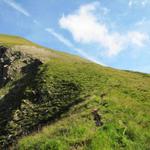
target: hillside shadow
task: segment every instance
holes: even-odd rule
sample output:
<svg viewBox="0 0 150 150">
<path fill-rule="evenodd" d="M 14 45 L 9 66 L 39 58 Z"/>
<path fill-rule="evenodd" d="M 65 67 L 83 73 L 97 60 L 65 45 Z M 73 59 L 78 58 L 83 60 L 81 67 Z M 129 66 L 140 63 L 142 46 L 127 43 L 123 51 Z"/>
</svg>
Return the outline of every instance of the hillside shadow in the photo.
<svg viewBox="0 0 150 150">
<path fill-rule="evenodd" d="M 1 99 L 0 104 L 0 143 L 2 147 L 5 145 L 6 145 L 6 139 L 8 144 L 9 142 L 9 131 L 7 130 L 8 126 L 8 123 L 13 119 L 13 115 L 14 111 L 20 108 L 22 100 L 24 97 L 24 92 L 27 86 L 28 86 L 34 82 L 34 79 L 37 73 L 39 67 L 42 63 L 39 60 L 35 59 L 29 64 L 22 68 L 22 73 L 26 74 L 22 77 L 22 78 L 18 80 L 14 83 L 14 87 Z"/>
<path fill-rule="evenodd" d="M 19 124 L 23 130 L 18 135 L 17 126 L 16 128 L 11 126 L 10 127 L 10 123 L 14 118 L 14 112 L 17 110 L 21 110 L 22 100 L 26 99 L 27 98 L 28 99 L 26 94 L 25 92 L 26 88 L 30 86 L 33 87 L 33 86 L 35 82 L 35 76 L 37 75 L 39 66 L 43 63 L 36 59 L 31 61 L 33 62 L 32 63 L 27 65 L 26 66 L 22 68 L 22 72 L 24 75 L 22 78 L 13 83 L 14 87 L 9 91 L 7 95 L 6 94 L 0 102 L 0 148 L 5 148 L 7 149 L 11 144 L 16 143 L 17 138 L 22 136 L 27 135 L 33 132 L 41 129 L 43 125 L 49 124 L 53 122 L 61 117 L 61 114 L 66 112 L 73 106 L 83 101 L 83 99 L 79 98 L 80 93 L 79 86 L 73 83 L 62 81 L 63 82 L 59 84 L 63 87 L 61 87 L 60 91 L 54 91 L 58 94 L 53 93 L 51 98 L 49 99 L 58 99 L 60 103 L 64 101 L 64 95 L 68 101 L 66 104 L 61 107 L 54 102 L 50 101 L 52 102 L 52 104 L 45 107 L 43 111 L 37 113 L 41 114 L 44 112 L 44 116 L 46 112 L 48 107 L 54 106 L 54 109 L 52 115 L 46 118 L 33 118 L 36 119 L 36 123 L 34 119 L 33 124 L 29 124 L 29 127 L 26 129 L 23 128 L 25 124 Z M 36 101 L 34 101 L 34 98 L 29 97 L 32 104 L 33 103 L 39 105 L 37 104 L 43 103 L 44 104 L 46 102 L 40 101 L 42 102 L 38 101 L 38 100 L 40 96 L 40 92 L 39 90 L 38 95 L 35 95 Z M 65 93 L 60 92 L 64 88 L 65 92 Z M 60 107 L 58 111 L 56 107 Z M 26 116 L 28 117 L 27 120 L 31 116 Z M 37 91 L 38 87 L 35 87 Z M 70 101 L 70 98 L 72 98 L 72 101 Z M 17 131 L 15 134 L 14 130 Z M 73 92 L 69 92 L 73 90 Z M 39 110 L 35 110 L 33 111 L 37 111 Z M 23 120 L 23 118 L 20 119 Z"/>
</svg>

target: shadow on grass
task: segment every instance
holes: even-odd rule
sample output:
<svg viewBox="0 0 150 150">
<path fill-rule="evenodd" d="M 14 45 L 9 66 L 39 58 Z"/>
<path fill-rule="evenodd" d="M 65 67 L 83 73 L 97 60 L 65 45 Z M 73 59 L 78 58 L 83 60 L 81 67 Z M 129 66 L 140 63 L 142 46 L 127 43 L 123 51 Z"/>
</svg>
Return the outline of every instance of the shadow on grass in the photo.
<svg viewBox="0 0 150 150">
<path fill-rule="evenodd" d="M 6 149 L 10 146 L 15 143 L 16 144 L 17 139 L 21 137 L 29 134 L 33 132 L 41 129 L 44 125 L 49 124 L 55 121 L 60 118 L 61 114 L 67 112 L 72 106 L 77 104 L 83 101 L 83 99 L 79 97 L 81 91 L 80 90 L 80 86 L 75 83 L 73 83 L 69 81 L 59 81 L 54 88 L 57 91 L 54 91 L 50 96 L 48 92 L 47 95 L 47 99 L 46 101 L 42 100 L 46 93 L 42 93 L 35 83 L 35 78 L 37 75 L 39 66 L 42 64 L 40 61 L 35 59 L 32 63 L 27 65 L 26 67 L 22 68 L 22 71 L 25 75 L 19 80 L 14 83 L 14 87 L 10 90 L 8 94 L 4 96 L 0 103 L 0 148 Z M 35 105 L 35 106 L 32 111 L 37 113 L 37 115 L 33 116 L 32 116 L 30 112 L 32 110 L 28 110 L 27 109 L 28 113 L 26 116 L 20 116 L 21 122 L 17 122 L 17 127 L 11 125 L 10 127 L 10 122 L 13 121 L 15 111 L 18 110 L 25 111 L 20 108 L 24 99 L 29 99 L 30 102 Z M 30 96 L 30 94 L 28 98 L 25 92 L 27 87 L 28 87 L 31 86 L 33 90 L 38 92 L 34 93 L 34 97 Z M 18 131 L 18 126 L 21 126 L 22 132 Z"/>
<path fill-rule="evenodd" d="M 29 64 L 22 68 L 22 72 L 26 75 L 19 80 L 18 80 L 14 83 L 14 87 L 9 91 L 7 95 L 6 94 L 0 102 L 0 144 L 2 148 L 11 143 L 13 141 L 11 141 L 12 139 L 10 135 L 10 131 L 8 130 L 9 126 L 8 124 L 11 120 L 12 122 L 14 111 L 18 109 L 19 109 L 23 98 L 24 98 L 24 92 L 27 86 L 28 86 L 33 83 L 35 77 L 37 73 L 39 65 L 43 64 L 38 60 L 35 59 L 31 64 Z"/>
</svg>

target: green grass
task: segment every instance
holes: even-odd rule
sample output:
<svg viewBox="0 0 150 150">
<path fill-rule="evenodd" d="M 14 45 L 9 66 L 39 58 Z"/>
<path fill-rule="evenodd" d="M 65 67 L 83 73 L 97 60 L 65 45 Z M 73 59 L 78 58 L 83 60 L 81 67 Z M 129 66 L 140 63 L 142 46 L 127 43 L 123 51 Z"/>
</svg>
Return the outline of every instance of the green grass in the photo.
<svg viewBox="0 0 150 150">
<path fill-rule="evenodd" d="M 3 46 L 14 49 L 13 50 L 13 51 L 17 51 L 25 53 L 30 55 L 39 59 L 42 59 L 43 62 L 47 61 L 52 58 L 59 58 L 65 60 L 63 61 L 68 61 L 68 64 L 71 61 L 79 61 L 88 62 L 90 61 L 81 58 L 81 57 L 74 55 L 70 55 L 64 52 L 57 51 L 49 48 L 46 48 L 24 38 L 17 36 L 12 35 L 0 34 L 0 46 Z"/>
<path fill-rule="evenodd" d="M 5 46 L 19 45 L 27 45 L 34 46 L 37 44 L 35 44 L 30 41 L 25 39 L 18 36 L 8 35 L 4 34 L 0 34 L 0 44 L 7 45 Z"/>
<path fill-rule="evenodd" d="M 0 141 L 5 142 L 9 145 L 9 135 L 14 139 L 23 136 L 23 137 L 19 139 L 17 144 L 14 144 L 12 148 L 15 148 L 21 150 L 37 150 L 35 149 L 46 150 L 48 149 L 53 150 L 150 150 L 150 85 L 150 75 L 138 72 L 122 71 L 110 68 L 103 67 L 83 59 L 79 57 L 47 49 L 40 47 L 32 48 L 33 45 L 21 39 L 17 37 L 11 37 L 11 39 L 7 36 L 0 36 L 4 45 L 9 43 L 9 46 L 22 45 L 27 45 L 31 47 L 24 47 L 20 46 L 14 51 L 19 51 L 22 53 L 32 54 L 32 57 L 38 58 L 40 60 L 46 60 L 37 68 L 32 68 L 35 66 L 28 64 L 30 69 L 27 73 L 22 73 L 21 71 L 16 72 L 17 76 L 14 81 L 9 82 L 0 89 L 0 94 L 5 96 L 1 99 L 0 108 L 0 127 L 1 125 L 0 131 L 5 134 L 0 135 Z M 98 108 L 102 116 L 103 126 L 101 127 L 96 127 L 91 113 L 94 108 Z M 12 64 L 19 66 L 20 70 L 26 65 L 19 59 Z M 45 125 L 42 129 L 37 132 L 35 129 L 39 125 Z M 103 93 L 107 93 L 103 100 L 100 96 Z M 23 133 L 30 133 L 34 132 L 26 137 Z M 22 86 L 17 89 L 18 84 Z M 4 125 L 2 121 L 6 121 Z"/>
<path fill-rule="evenodd" d="M 25 137 L 18 142 L 18 149 L 35 149 L 39 146 L 39 149 L 60 149 L 65 150 L 74 149 L 97 150 L 101 149 L 104 150 L 118 149 L 116 150 L 124 149 L 135 150 L 133 149 L 144 150 L 149 149 L 150 137 L 150 128 L 149 123 L 150 119 L 149 115 L 150 115 L 149 109 L 150 89 L 149 85 L 150 81 L 150 77 L 143 77 L 143 75 L 139 74 L 128 73 L 107 68 L 107 69 L 91 63 L 67 63 L 60 60 L 54 60 L 42 66 L 37 78 L 39 83 L 38 86 L 42 92 L 43 99 L 50 99 L 50 95 L 46 93 L 53 88 L 55 91 L 51 93 L 60 93 L 61 90 L 62 97 L 66 89 L 61 87 L 60 83 L 73 83 L 81 88 L 78 96 L 82 98 L 82 102 L 79 104 L 71 108 L 67 114 L 62 115 L 61 119 L 44 128 L 38 133 Z M 104 125 L 96 129 L 91 112 L 93 108 L 98 108 L 100 113 L 102 114 Z M 103 102 L 100 98 L 100 94 L 104 92 L 108 93 Z M 56 82 L 56 87 L 51 87 L 52 82 Z M 67 91 L 71 91 L 71 87 Z M 72 101 L 71 97 L 68 101 Z M 102 104 L 106 103 L 106 105 Z"/>
</svg>

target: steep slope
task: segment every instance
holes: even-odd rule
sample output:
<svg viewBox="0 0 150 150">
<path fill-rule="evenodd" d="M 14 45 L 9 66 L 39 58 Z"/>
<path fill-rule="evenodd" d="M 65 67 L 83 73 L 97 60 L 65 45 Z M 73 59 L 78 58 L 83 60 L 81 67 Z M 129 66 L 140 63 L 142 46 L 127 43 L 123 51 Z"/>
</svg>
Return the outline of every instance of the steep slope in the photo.
<svg viewBox="0 0 150 150">
<path fill-rule="evenodd" d="M 1 48 L 0 46 L 0 87 L 0 144 L 2 148 L 7 148 L 13 143 L 13 147 L 17 147 L 17 149 L 58 149 L 62 150 L 77 149 L 91 149 L 95 150 L 104 149 L 149 149 L 150 136 L 150 116 L 149 108 L 150 102 L 150 75 L 141 73 L 135 73 L 106 68 L 83 59 L 79 57 L 70 55 L 52 50 L 44 48 L 24 39 L 17 37 L 2 35 L 1 34 L 0 39 Z M 103 127 L 96 127 L 93 120 L 91 110 L 97 107 L 102 115 Z M 19 140 L 18 145 L 15 140 L 41 128 L 48 123 L 50 123 L 47 127 L 43 128 L 40 133 L 31 135 Z M 104 98 L 101 97 L 105 94 Z"/>
<path fill-rule="evenodd" d="M 51 94 L 58 93 L 58 97 L 56 95 L 56 100 L 60 96 L 60 101 L 66 102 L 65 90 L 71 92 L 71 88 L 66 89 L 62 86 L 69 82 L 79 86 L 80 92 L 76 94 L 81 97 L 81 103 L 71 108 L 67 114 L 62 115 L 61 119 L 43 129 L 40 133 L 34 134 L 19 141 L 19 149 L 36 149 L 37 146 L 41 149 L 60 149 L 64 150 L 77 149 L 102 150 L 121 149 L 137 149 L 142 150 L 149 149 L 150 137 L 150 116 L 149 106 L 150 94 L 150 80 L 149 75 L 132 73 L 103 68 L 97 65 L 88 63 L 68 63 L 58 60 L 42 66 L 37 79 L 39 82 L 38 86 L 42 92 L 41 94 L 41 99 L 51 99 Z M 94 108 L 98 108 L 102 115 L 103 127 L 96 127 L 91 113 Z M 50 86 L 52 82 L 56 83 L 56 86 Z M 105 96 L 102 100 L 101 95 L 105 92 Z M 73 101 L 70 97 L 69 101 Z M 77 100 L 74 97 L 73 100 Z M 57 104 L 53 105 L 57 107 Z"/>
<path fill-rule="evenodd" d="M 57 52 L 49 49 L 44 48 L 33 43 L 27 40 L 15 36 L 1 35 L 0 38 L 0 81 L 0 146 L 4 147 L 9 145 L 16 140 L 18 136 L 27 134 L 31 131 L 35 129 L 42 124 L 43 124 L 50 120 L 54 116 L 52 115 L 57 115 L 58 111 L 53 111 L 49 113 L 46 118 L 43 114 L 46 112 L 46 103 L 50 101 L 49 99 L 46 100 L 39 103 L 40 93 L 42 91 L 38 91 L 38 86 L 35 79 L 37 72 L 38 74 L 39 66 L 43 65 L 50 60 L 51 61 L 56 59 L 60 59 L 67 62 L 77 62 L 75 61 L 88 62 L 76 56 L 71 56 L 67 54 L 61 52 Z M 69 106 L 72 102 L 67 102 L 62 105 L 65 107 Z M 50 103 L 47 107 L 52 109 L 52 105 Z M 59 105 L 60 109 L 64 108 Z M 30 88 L 34 88 L 30 92 Z"/>
</svg>

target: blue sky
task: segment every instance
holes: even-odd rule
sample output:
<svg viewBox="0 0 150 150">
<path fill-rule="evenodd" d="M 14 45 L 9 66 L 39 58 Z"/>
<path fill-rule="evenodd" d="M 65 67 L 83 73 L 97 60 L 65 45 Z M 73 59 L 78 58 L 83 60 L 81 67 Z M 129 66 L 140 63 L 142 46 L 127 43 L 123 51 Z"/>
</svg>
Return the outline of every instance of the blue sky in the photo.
<svg viewBox="0 0 150 150">
<path fill-rule="evenodd" d="M 72 54 L 76 54 L 91 60 L 97 63 L 116 68 L 127 70 L 132 70 L 150 73 L 150 4 L 150 0 L 98 0 L 94 1 L 88 0 L 58 0 L 60 1 L 52 0 L 0 0 L 0 33 L 7 34 L 19 35 L 44 46 L 58 50 L 67 52 Z"/>
</svg>

